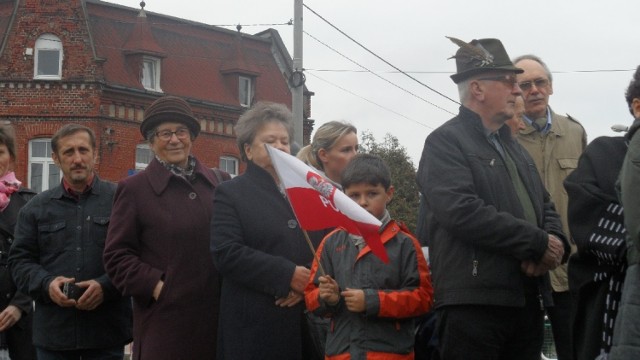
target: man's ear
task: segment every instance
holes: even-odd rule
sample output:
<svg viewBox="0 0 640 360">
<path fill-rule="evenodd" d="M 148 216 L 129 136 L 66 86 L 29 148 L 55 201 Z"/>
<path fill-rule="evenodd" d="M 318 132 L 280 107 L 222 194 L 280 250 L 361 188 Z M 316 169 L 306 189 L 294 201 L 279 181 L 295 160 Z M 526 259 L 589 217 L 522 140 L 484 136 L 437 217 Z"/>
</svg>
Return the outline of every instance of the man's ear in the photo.
<svg viewBox="0 0 640 360">
<path fill-rule="evenodd" d="M 481 101 L 484 99 L 484 95 L 485 89 L 479 81 L 473 80 L 469 83 L 469 95 L 475 98 L 476 100 Z"/>
<path fill-rule="evenodd" d="M 60 164 L 58 156 L 54 151 L 53 153 L 52 151 L 51 156 L 55 164 L 59 166 Z"/>
</svg>

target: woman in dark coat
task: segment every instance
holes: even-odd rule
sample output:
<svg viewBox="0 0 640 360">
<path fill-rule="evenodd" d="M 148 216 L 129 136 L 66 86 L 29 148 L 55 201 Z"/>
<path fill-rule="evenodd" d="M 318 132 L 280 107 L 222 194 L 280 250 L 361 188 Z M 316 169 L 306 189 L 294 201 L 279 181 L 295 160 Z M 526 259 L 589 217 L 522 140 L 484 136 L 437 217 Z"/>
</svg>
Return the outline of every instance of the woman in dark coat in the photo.
<svg viewBox="0 0 640 360">
<path fill-rule="evenodd" d="M 209 227 L 212 211 L 214 189 L 217 184 L 216 174 L 190 155 L 191 143 L 199 133 L 200 127 L 186 102 L 178 97 L 167 96 L 157 100 L 146 110 L 141 132 L 149 142 L 155 157 L 143 172 L 120 181 L 115 196 L 112 215 L 104 253 L 105 267 L 115 286 L 124 294 L 133 296 L 134 334 L 133 359 L 205 360 L 215 359 L 216 335 L 219 306 L 219 279 L 209 254 Z"/>
<path fill-rule="evenodd" d="M 11 169 L 15 163 L 16 158 L 14 137 L 10 128 L 4 126 L 0 128 L 0 311 L 0 351 L 7 349 L 12 360 L 36 359 L 35 349 L 32 344 L 32 300 L 28 295 L 18 292 L 9 272 L 7 261 L 9 250 L 14 237 L 14 230 L 19 210 L 36 194 L 31 190 L 21 187 L 21 182 L 16 179 L 14 173 Z"/>
<path fill-rule="evenodd" d="M 223 279 L 221 295 L 221 310 L 218 337 L 218 360 L 272 359 L 283 360 L 309 359 L 309 355 L 303 353 L 303 337 L 305 333 L 303 291 L 309 276 L 309 270 L 305 266 L 311 262 L 313 256 L 282 189 L 265 147 L 269 145 L 289 154 L 292 129 L 291 112 L 281 104 L 259 103 L 240 117 L 235 129 L 242 159 L 248 163 L 245 173 L 219 186 L 216 192 L 211 229 L 211 248 L 213 259 Z"/>
</svg>

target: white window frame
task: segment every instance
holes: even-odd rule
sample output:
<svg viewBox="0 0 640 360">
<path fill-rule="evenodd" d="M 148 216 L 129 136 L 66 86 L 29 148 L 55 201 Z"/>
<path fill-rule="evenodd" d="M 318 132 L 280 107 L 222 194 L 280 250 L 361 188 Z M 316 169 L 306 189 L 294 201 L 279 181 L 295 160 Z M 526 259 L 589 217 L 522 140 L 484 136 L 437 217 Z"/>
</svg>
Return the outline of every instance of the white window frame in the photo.
<svg viewBox="0 0 640 360">
<path fill-rule="evenodd" d="M 55 80 L 60 80 L 62 77 L 62 64 L 64 57 L 64 55 L 62 43 L 58 37 L 52 34 L 43 34 L 36 40 L 35 47 L 34 72 L 34 79 Z M 40 65 L 46 53 L 58 53 L 57 73 L 44 74 L 40 74 Z"/>
<path fill-rule="evenodd" d="M 219 168 L 224 171 L 225 171 L 231 175 L 231 177 L 234 177 L 238 175 L 238 168 L 239 162 L 237 158 L 228 156 L 221 156 L 220 159 L 219 164 L 220 164 Z M 231 166 L 229 166 L 229 163 L 231 163 Z"/>
<path fill-rule="evenodd" d="M 158 92 L 162 92 L 160 87 L 161 71 L 161 63 L 160 59 L 152 57 L 144 56 L 142 62 L 143 62 L 141 78 L 141 83 L 145 89 Z"/>
<path fill-rule="evenodd" d="M 50 188 L 57 186 L 62 178 L 62 173 L 55 163 L 51 156 L 51 138 L 40 138 L 38 139 L 34 139 L 29 141 L 28 182 L 28 187 L 36 191 L 44 191 Z M 42 164 L 42 176 L 40 184 L 35 184 L 33 179 L 32 166 L 34 164 Z M 33 143 L 46 143 L 46 149 L 44 156 L 33 156 Z M 49 183 L 50 171 L 51 165 L 58 169 L 59 176 L 58 183 L 52 184 Z"/>
<path fill-rule="evenodd" d="M 242 107 L 250 107 L 253 97 L 253 79 L 249 77 L 243 76 L 239 76 L 239 102 Z"/>
<path fill-rule="evenodd" d="M 146 169 L 146 168 L 152 160 L 154 156 L 152 151 L 148 143 L 142 143 L 144 144 L 139 144 L 136 146 L 135 159 L 135 169 L 136 171 L 140 171 Z M 146 162 L 139 162 L 138 155 L 138 151 L 148 151 L 149 155 L 149 162 L 145 163 Z"/>
</svg>

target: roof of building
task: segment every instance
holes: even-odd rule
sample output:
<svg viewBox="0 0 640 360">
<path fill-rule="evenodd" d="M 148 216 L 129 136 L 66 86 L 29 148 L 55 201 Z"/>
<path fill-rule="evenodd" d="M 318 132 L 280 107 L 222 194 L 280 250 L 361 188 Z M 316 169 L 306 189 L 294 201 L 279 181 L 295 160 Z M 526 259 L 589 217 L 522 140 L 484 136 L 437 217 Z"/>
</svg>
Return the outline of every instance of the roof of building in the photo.
<svg viewBox="0 0 640 360">
<path fill-rule="evenodd" d="M 247 34 L 214 26 L 139 9 L 132 8 L 97 0 L 84 0 L 91 43 L 98 61 L 103 61 L 104 79 L 107 85 L 144 91 L 141 81 L 139 62 L 130 61 L 137 55 L 156 57 L 162 59 L 160 88 L 165 93 L 217 104 L 239 107 L 239 97 L 236 89 L 230 88 L 231 81 L 238 74 L 256 78 L 255 87 L 255 100 L 267 100 L 291 104 L 291 93 L 285 77 L 290 71 L 290 64 L 275 59 L 275 54 L 283 52 L 283 44 L 263 36 Z M 17 0 L 0 0 L 0 36 L 4 47 L 6 43 L 5 35 L 10 27 Z"/>
</svg>

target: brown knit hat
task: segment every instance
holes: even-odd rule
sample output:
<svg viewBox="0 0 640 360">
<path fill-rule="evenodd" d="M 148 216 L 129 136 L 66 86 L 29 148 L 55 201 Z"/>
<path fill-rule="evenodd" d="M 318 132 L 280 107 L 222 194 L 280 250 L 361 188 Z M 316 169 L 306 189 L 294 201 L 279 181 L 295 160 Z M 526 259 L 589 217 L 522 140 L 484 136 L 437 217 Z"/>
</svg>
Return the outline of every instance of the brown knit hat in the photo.
<svg viewBox="0 0 640 360">
<path fill-rule="evenodd" d="M 200 131 L 200 123 L 194 117 L 191 108 L 187 102 L 181 98 L 169 95 L 160 98 L 154 101 L 144 112 L 144 119 L 140 126 L 140 130 L 143 136 L 147 137 L 147 132 L 155 128 L 164 122 L 178 122 L 182 123 L 188 127 L 193 137 L 197 137 Z"/>
</svg>

